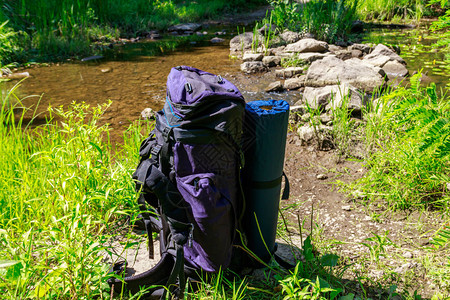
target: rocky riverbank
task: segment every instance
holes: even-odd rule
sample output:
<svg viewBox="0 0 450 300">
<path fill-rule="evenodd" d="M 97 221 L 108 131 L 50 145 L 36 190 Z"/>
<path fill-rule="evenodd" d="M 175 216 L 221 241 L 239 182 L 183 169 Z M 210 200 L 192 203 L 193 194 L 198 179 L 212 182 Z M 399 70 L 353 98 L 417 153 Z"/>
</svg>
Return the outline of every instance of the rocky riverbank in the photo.
<svg viewBox="0 0 450 300">
<path fill-rule="evenodd" d="M 235 36 L 230 42 L 230 55 L 242 60 L 241 71 L 246 74 L 253 74 L 267 72 L 273 72 L 278 80 L 271 83 L 266 87 L 266 92 L 276 92 L 297 90 L 303 93 L 301 99 L 291 105 L 294 120 L 299 120 L 299 115 L 303 115 L 312 109 L 321 113 L 322 129 L 326 131 L 332 123 L 331 110 L 346 105 L 354 117 L 360 117 L 362 109 L 373 104 L 381 93 L 389 86 L 397 84 L 408 75 L 408 71 L 405 60 L 397 53 L 398 49 L 392 49 L 382 44 L 375 45 L 361 44 L 342 44 L 336 45 L 317 40 L 312 35 L 286 31 L 273 35 L 277 31 L 276 27 L 268 30 L 268 25 L 264 25 L 255 33 L 245 33 Z M 299 127 L 298 131 L 303 142 L 310 142 L 313 129 L 307 126 Z M 271 35 L 269 41 L 267 35 Z"/>
</svg>

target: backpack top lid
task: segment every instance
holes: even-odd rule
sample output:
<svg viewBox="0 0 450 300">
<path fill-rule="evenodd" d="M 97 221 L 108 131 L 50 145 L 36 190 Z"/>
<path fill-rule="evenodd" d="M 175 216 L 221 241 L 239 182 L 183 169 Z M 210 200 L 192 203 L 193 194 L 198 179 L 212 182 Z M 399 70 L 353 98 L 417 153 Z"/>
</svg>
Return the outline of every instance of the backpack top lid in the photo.
<svg viewBox="0 0 450 300">
<path fill-rule="evenodd" d="M 171 69 L 167 82 L 167 99 L 173 103 L 176 108 L 177 105 L 186 106 L 199 105 L 207 99 L 210 100 L 235 99 L 239 101 L 244 101 L 243 96 L 235 85 L 220 76 L 188 66 L 179 66 Z"/>
</svg>

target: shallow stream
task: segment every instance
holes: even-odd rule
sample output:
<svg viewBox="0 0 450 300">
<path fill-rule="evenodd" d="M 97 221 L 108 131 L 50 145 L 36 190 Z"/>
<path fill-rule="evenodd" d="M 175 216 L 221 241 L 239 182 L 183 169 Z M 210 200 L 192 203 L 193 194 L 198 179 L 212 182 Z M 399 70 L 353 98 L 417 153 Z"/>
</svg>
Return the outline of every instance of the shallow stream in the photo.
<svg viewBox="0 0 450 300">
<path fill-rule="evenodd" d="M 234 35 L 230 34 L 225 36 L 225 42 L 216 44 L 206 41 L 187 42 L 175 51 L 169 51 L 161 55 L 154 54 L 164 50 L 161 45 L 171 39 L 176 39 L 180 37 L 169 37 L 162 41 L 146 41 L 126 44 L 106 53 L 103 59 L 80 62 L 71 62 L 27 69 L 31 76 L 22 83 L 18 91 L 19 96 L 38 95 L 43 97 L 30 97 L 24 100 L 25 107 L 36 105 L 40 98 L 38 112 L 45 111 L 50 104 L 53 106 L 66 105 L 74 101 L 83 101 L 92 105 L 104 103 L 109 99 L 114 102 L 105 115 L 106 120 L 114 130 L 120 131 L 132 121 L 138 119 L 142 110 L 147 107 L 158 110 L 162 107 L 165 99 L 166 79 L 172 67 L 179 65 L 190 65 L 222 76 L 235 83 L 242 92 L 247 101 L 261 99 L 285 99 L 292 103 L 300 99 L 301 93 L 294 91 L 275 94 L 264 93 L 264 89 L 274 78 L 273 72 L 259 76 L 248 76 L 241 73 L 239 69 L 240 61 L 235 61 L 229 58 L 229 39 Z M 374 30 L 364 36 L 365 42 L 399 45 L 402 50 L 401 54 L 407 62 L 410 73 L 422 68 L 427 72 L 430 81 L 435 81 L 440 88 L 449 84 L 449 66 L 443 62 L 445 54 L 431 51 L 430 40 L 422 30 Z M 159 47 L 161 51 L 154 51 Z"/>
</svg>

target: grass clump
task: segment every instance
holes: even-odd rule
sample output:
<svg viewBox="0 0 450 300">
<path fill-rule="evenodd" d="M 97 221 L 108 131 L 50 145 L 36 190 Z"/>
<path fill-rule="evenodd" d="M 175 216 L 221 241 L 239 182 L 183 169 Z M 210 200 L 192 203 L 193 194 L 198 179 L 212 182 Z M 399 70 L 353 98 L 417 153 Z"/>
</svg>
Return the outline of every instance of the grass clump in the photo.
<svg viewBox="0 0 450 300">
<path fill-rule="evenodd" d="M 370 201 L 383 199 L 392 209 L 405 209 L 415 207 L 437 207 L 444 210 L 448 209 L 449 194 L 450 148 L 450 115 L 448 95 L 438 96 L 434 83 L 425 89 L 420 86 L 420 74 L 416 74 L 411 79 L 411 86 L 407 88 L 400 88 L 380 98 L 378 109 L 366 116 L 367 120 L 366 130 L 367 144 L 373 147 L 366 160 L 366 165 L 369 171 L 354 187 L 363 192 Z"/>
<path fill-rule="evenodd" d="M 350 31 L 353 21 L 356 20 L 356 11 L 357 1 L 350 2 L 342 0 L 326 0 L 324 1 L 314 0 L 301 4 L 294 1 L 282 0 L 275 0 L 270 2 L 273 7 L 271 14 L 272 21 L 280 30 L 287 29 L 298 32 L 305 33 L 313 33 L 317 39 L 323 40 L 329 42 L 334 42 L 345 37 Z"/>
<path fill-rule="evenodd" d="M 130 134 L 122 147 L 113 154 L 112 146 L 108 139 L 108 125 L 99 125 L 99 119 L 109 104 L 92 108 L 85 104 L 71 104 L 69 109 L 49 108 L 50 119 L 43 125 L 31 129 L 23 123 L 24 114 L 17 119 L 12 110 L 3 105 L 0 112 L 0 158 L 2 162 L 0 169 L 0 204 L 2 208 L 0 215 L 0 278 L 0 292 L 5 299 L 96 299 L 109 290 L 106 280 L 109 266 L 102 261 L 108 250 L 106 242 L 115 225 L 134 205 L 135 193 L 131 173 L 138 159 L 136 150 L 138 146 Z M 6 93 L 7 97 L 14 97 L 14 93 Z M 137 127 L 133 134 L 140 132 Z"/>
</svg>

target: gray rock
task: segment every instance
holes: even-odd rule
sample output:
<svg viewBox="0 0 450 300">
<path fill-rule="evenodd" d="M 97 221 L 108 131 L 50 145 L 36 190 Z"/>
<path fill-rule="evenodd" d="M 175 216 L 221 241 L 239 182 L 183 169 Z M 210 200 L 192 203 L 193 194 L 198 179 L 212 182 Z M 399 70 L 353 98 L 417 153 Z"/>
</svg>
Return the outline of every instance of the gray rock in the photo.
<svg viewBox="0 0 450 300">
<path fill-rule="evenodd" d="M 276 81 L 269 84 L 269 86 L 264 90 L 267 92 L 275 92 L 282 91 L 283 89 L 283 85 L 280 81 Z"/>
<path fill-rule="evenodd" d="M 108 73 L 112 72 L 113 69 L 110 67 L 105 67 L 107 68 L 102 68 L 101 71 L 103 73 Z"/>
<path fill-rule="evenodd" d="M 284 53 L 285 46 L 280 46 L 278 47 L 269 49 L 268 51 L 270 54 L 271 55 L 280 56 L 281 53 Z"/>
<path fill-rule="evenodd" d="M 201 24 L 193 23 L 186 23 L 184 24 L 180 24 L 169 27 L 168 30 L 170 32 L 175 32 L 173 31 L 180 32 L 194 32 L 198 30 L 202 27 Z"/>
<path fill-rule="evenodd" d="M 262 41 L 264 38 L 262 35 L 258 34 L 254 37 L 252 32 L 246 32 L 244 33 L 234 37 L 230 40 L 230 50 L 233 51 L 238 51 L 247 50 L 252 48 L 252 43 L 255 37 L 255 43 L 258 43 L 258 46 L 260 46 Z"/>
<path fill-rule="evenodd" d="M 351 59 L 353 56 L 351 51 L 349 50 L 342 50 L 338 51 L 334 52 L 334 53 L 338 59 L 344 60 Z"/>
<path fill-rule="evenodd" d="M 264 55 L 261 53 L 257 53 L 245 52 L 243 56 L 243 60 L 244 62 L 251 61 L 261 61 L 263 59 Z"/>
<path fill-rule="evenodd" d="M 363 58 L 363 61 L 368 63 L 374 66 L 382 68 L 385 64 L 391 60 L 392 59 L 388 56 L 383 55 L 373 56 L 367 55 L 367 56 Z"/>
<path fill-rule="evenodd" d="M 307 144 L 311 144 L 312 141 L 313 143 L 315 136 L 315 132 L 313 127 L 309 125 L 306 125 L 299 127 L 297 131 L 298 134 L 302 143 L 302 145 Z"/>
<path fill-rule="evenodd" d="M 354 50 L 350 50 L 350 51 L 352 55 L 352 57 L 359 58 L 363 56 L 363 52 L 362 51 L 357 49 L 352 49 Z"/>
<path fill-rule="evenodd" d="M 284 69 L 278 70 L 276 70 L 275 73 L 276 76 L 282 78 L 290 78 L 298 74 L 302 74 L 304 69 L 301 67 L 289 67 Z"/>
<path fill-rule="evenodd" d="M 105 57 L 100 55 L 99 55 L 96 55 L 87 57 L 81 59 L 82 62 L 96 60 L 102 59 Z"/>
<path fill-rule="evenodd" d="M 249 62 L 244 62 L 240 67 L 241 71 L 242 71 L 248 74 L 255 73 L 265 72 L 269 69 L 260 61 L 253 61 Z"/>
<path fill-rule="evenodd" d="M 328 50 L 333 53 L 334 53 L 341 50 L 345 50 L 345 48 L 332 44 L 329 44 L 328 46 Z"/>
<path fill-rule="evenodd" d="M 373 50 L 373 51 L 364 58 L 369 59 L 371 59 L 382 55 L 390 57 L 390 60 L 395 60 L 399 62 L 399 63 L 406 64 L 406 63 L 397 53 L 386 46 L 382 44 L 378 44 Z"/>
<path fill-rule="evenodd" d="M 379 74 L 380 70 L 365 63 L 358 59 L 351 59 L 344 61 L 332 56 L 328 56 L 321 60 L 314 61 L 309 68 L 306 74 L 306 86 L 320 86 L 333 85 L 347 83 L 359 89 L 371 92 L 384 84 L 384 77 Z"/>
<path fill-rule="evenodd" d="M 303 75 L 299 77 L 290 78 L 285 80 L 284 84 L 284 88 L 288 90 L 295 90 L 305 86 L 305 82 L 306 76 Z"/>
<path fill-rule="evenodd" d="M 303 94 L 303 100 L 305 101 L 314 109 L 321 107 L 327 110 L 334 109 L 338 107 L 341 107 L 345 98 L 343 97 L 348 97 L 348 109 L 356 112 L 360 112 L 362 107 L 365 105 L 365 99 L 361 93 L 354 88 L 345 83 L 341 85 L 332 85 L 319 88 L 306 87 Z"/>
<path fill-rule="evenodd" d="M 396 273 L 403 274 L 407 272 L 410 268 L 411 269 L 415 267 L 415 264 L 410 262 L 406 263 L 398 267 L 393 271 Z"/>
<path fill-rule="evenodd" d="M 312 63 L 314 61 L 322 59 L 327 56 L 333 55 L 328 53 L 322 53 L 308 52 L 306 53 L 300 53 L 298 54 L 298 58 L 308 63 Z"/>
<path fill-rule="evenodd" d="M 320 180 L 324 180 L 328 178 L 329 177 L 325 174 L 319 174 L 315 177 Z"/>
<path fill-rule="evenodd" d="M 408 75 L 408 70 L 405 66 L 405 65 L 400 63 L 396 61 L 388 61 L 382 68 L 390 80 L 392 80 L 396 78 L 402 78 Z"/>
<path fill-rule="evenodd" d="M 267 56 L 263 57 L 262 61 L 266 66 L 270 67 L 274 67 L 280 65 L 281 61 L 281 57 L 277 56 Z"/>
<path fill-rule="evenodd" d="M 293 105 L 295 106 L 290 106 L 290 112 L 292 113 L 296 113 L 302 115 L 306 113 L 307 109 L 306 105 Z"/>
<path fill-rule="evenodd" d="M 366 54 L 370 53 L 370 52 L 372 49 L 372 47 L 366 44 L 353 44 L 347 48 L 349 49 L 347 50 L 358 50 Z"/>
<path fill-rule="evenodd" d="M 305 114 L 307 110 L 307 107 L 304 105 L 293 105 L 295 106 L 290 106 L 289 122 L 292 123 L 298 123 L 300 120 L 301 122 L 301 116 Z"/>
<path fill-rule="evenodd" d="M 297 131 L 298 134 L 302 145 L 311 145 L 311 144 L 319 142 L 319 144 L 324 144 L 325 141 L 328 140 L 331 135 L 332 131 L 332 127 L 328 126 L 320 125 L 316 127 L 315 128 L 308 124 L 305 125 L 300 127 L 299 127 Z"/>
<path fill-rule="evenodd" d="M 333 116 L 329 113 L 324 113 L 326 114 L 321 114 L 320 117 L 320 121 L 323 123 L 321 124 L 329 125 L 333 120 Z"/>
<path fill-rule="evenodd" d="M 225 39 L 217 37 L 215 37 L 211 39 L 210 42 L 215 43 L 221 43 L 225 41 Z"/>
<path fill-rule="evenodd" d="M 341 207 L 342 209 L 343 210 L 347 211 L 351 211 L 351 206 L 350 205 L 346 205 Z"/>
<path fill-rule="evenodd" d="M 145 108 L 141 113 L 141 117 L 145 120 L 150 120 L 155 119 L 155 112 L 150 108 Z"/>
<path fill-rule="evenodd" d="M 324 52 L 328 50 L 328 45 L 326 42 L 320 41 L 310 38 L 307 38 L 300 40 L 295 43 L 287 45 L 285 49 L 286 52 L 304 53 L 305 52 Z"/>
<path fill-rule="evenodd" d="M 284 31 L 284 32 L 279 35 L 283 41 L 287 42 L 289 44 L 294 43 L 300 40 L 301 39 L 301 35 L 299 33 L 287 30 Z"/>
<path fill-rule="evenodd" d="M 413 258 L 413 254 L 410 252 L 406 252 L 401 255 L 405 258 L 409 259 Z"/>
<path fill-rule="evenodd" d="M 264 36 L 270 33 L 272 34 L 277 32 L 277 28 L 275 24 L 265 24 L 265 25 L 258 29 L 258 32 Z"/>
</svg>

